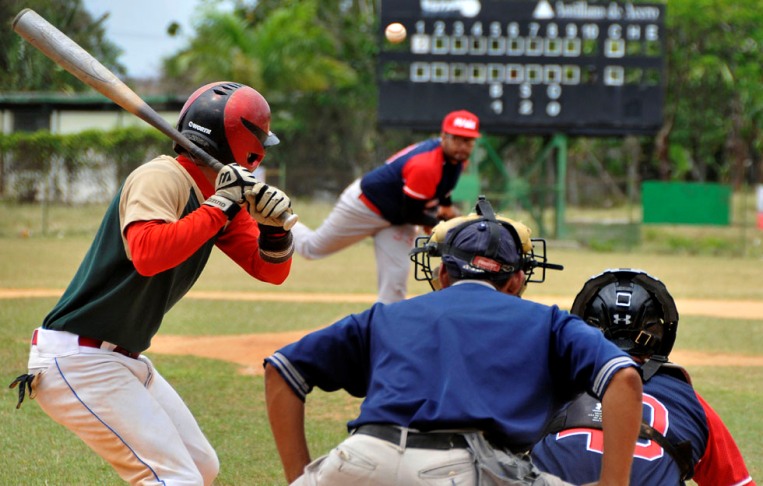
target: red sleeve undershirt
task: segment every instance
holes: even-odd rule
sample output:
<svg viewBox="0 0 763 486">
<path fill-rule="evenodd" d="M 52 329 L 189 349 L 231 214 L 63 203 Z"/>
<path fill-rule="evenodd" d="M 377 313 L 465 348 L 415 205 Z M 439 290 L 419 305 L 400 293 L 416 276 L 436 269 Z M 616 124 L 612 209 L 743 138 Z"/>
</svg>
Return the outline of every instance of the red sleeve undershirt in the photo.
<svg viewBox="0 0 763 486">
<path fill-rule="evenodd" d="M 281 263 L 271 263 L 263 261 L 259 255 L 259 229 L 256 222 L 244 211 L 240 211 L 229 223 L 223 211 L 218 208 L 202 204 L 199 208 L 175 222 L 167 222 L 158 220 L 138 221 L 130 224 L 126 229 L 126 238 L 134 266 L 140 275 L 151 276 L 175 267 L 187 259 L 197 251 L 209 240 L 222 231 L 215 245 L 252 276 L 264 282 L 279 284 L 285 280 L 290 271 L 291 259 Z M 213 194 L 214 188 L 194 164 L 181 156 L 177 159 L 191 175 L 206 198 Z"/>
<path fill-rule="evenodd" d="M 755 486 L 755 482 L 751 478 L 738 447 L 730 433 L 718 415 L 702 397 L 697 392 L 697 398 L 705 410 L 709 431 L 707 447 L 703 456 L 695 468 L 695 474 L 692 479 L 700 486 Z"/>
</svg>

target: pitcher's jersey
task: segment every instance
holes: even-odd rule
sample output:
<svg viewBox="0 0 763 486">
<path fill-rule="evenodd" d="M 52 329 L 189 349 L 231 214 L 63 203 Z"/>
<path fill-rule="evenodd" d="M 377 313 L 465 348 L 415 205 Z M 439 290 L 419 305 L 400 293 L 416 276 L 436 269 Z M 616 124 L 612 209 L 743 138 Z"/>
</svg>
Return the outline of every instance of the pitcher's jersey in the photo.
<svg viewBox="0 0 763 486">
<path fill-rule="evenodd" d="M 695 471 L 693 479 L 699 486 L 738 486 L 754 484 L 746 468 L 740 452 L 720 418 L 689 384 L 670 375 L 658 372 L 643 385 L 644 421 L 667 438 L 674 445 L 688 440 L 691 445 L 691 458 Z M 532 454 L 533 461 L 542 470 L 557 475 L 566 481 L 576 484 L 598 481 L 601 463 L 603 433 L 600 429 L 584 428 L 572 428 L 548 435 L 533 447 Z M 672 457 L 654 441 L 639 439 L 636 449 L 631 474 L 631 484 L 644 484 L 665 486 L 682 484 L 679 469 Z M 589 411 L 594 417 L 601 409 Z"/>
<path fill-rule="evenodd" d="M 427 206 L 436 207 L 443 199 L 447 201 L 460 176 L 464 163 L 453 164 L 446 162 L 439 137 L 407 147 L 389 158 L 385 164 L 365 174 L 361 180 L 361 189 L 364 195 L 381 213 L 386 220 L 395 225 L 409 223 L 405 218 L 403 211 L 403 195 L 425 202 Z"/>
</svg>

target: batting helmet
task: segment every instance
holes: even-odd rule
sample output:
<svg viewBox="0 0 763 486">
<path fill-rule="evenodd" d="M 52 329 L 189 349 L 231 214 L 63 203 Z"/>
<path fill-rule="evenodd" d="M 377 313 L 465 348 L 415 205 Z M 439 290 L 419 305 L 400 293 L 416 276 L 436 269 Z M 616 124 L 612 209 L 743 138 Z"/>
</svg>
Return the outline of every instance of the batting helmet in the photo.
<svg viewBox="0 0 763 486">
<path fill-rule="evenodd" d="M 189 139 L 223 164 L 229 164 L 235 162 L 251 171 L 257 168 L 264 158 L 266 148 L 278 144 L 279 140 L 270 130 L 270 108 L 264 97 L 251 87 L 233 82 L 215 82 L 203 86 L 195 91 L 187 100 L 180 113 L 177 129 Z M 174 144 L 174 150 L 178 153 L 186 153 L 181 146 Z"/>
<path fill-rule="evenodd" d="M 576 297 L 570 312 L 581 317 L 589 324 L 602 330 L 606 337 L 624 351 L 635 356 L 658 356 L 667 358 L 675 342 L 678 322 L 678 313 L 674 300 L 663 283 L 641 269 L 610 269 L 589 279 Z"/>
<path fill-rule="evenodd" d="M 524 270 L 526 278 L 525 283 L 545 281 L 545 268 L 561 270 L 563 266 L 546 263 L 545 250 L 545 240 L 531 237 L 531 230 L 522 223 L 500 216 L 496 216 L 490 203 L 481 195 L 475 207 L 476 213 L 441 222 L 433 228 L 431 235 L 418 237 L 410 254 L 411 259 L 415 265 L 414 277 L 418 281 L 428 280 L 433 290 L 439 290 L 440 286 L 437 276 L 431 265 L 431 257 L 440 257 L 448 272 L 454 277 L 464 279 L 481 279 L 495 281 L 504 280 L 518 270 Z M 536 268 L 542 268 L 541 277 L 533 278 Z"/>
</svg>

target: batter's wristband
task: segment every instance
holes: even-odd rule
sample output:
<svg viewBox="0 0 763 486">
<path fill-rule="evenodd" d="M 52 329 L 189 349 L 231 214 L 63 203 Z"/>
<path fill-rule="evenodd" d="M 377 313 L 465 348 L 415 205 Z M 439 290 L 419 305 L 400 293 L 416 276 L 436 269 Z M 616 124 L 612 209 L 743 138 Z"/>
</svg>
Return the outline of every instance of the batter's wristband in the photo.
<svg viewBox="0 0 763 486">
<path fill-rule="evenodd" d="M 294 251 L 293 238 L 291 231 L 286 231 L 284 234 L 282 228 L 277 228 L 282 232 L 278 236 L 265 232 L 261 232 L 258 242 L 260 255 L 263 260 L 272 263 L 281 263 L 290 259 Z"/>
<path fill-rule="evenodd" d="M 206 200 L 202 203 L 222 210 L 225 214 L 228 220 L 232 220 L 241 209 L 240 205 L 233 201 L 225 197 L 217 195 L 213 195 Z"/>
</svg>

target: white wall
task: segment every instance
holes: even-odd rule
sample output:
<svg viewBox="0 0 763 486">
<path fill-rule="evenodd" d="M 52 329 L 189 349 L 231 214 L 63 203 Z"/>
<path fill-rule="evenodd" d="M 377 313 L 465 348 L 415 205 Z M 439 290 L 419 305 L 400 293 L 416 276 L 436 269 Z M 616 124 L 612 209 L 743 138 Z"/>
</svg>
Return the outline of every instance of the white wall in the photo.
<svg viewBox="0 0 763 486">
<path fill-rule="evenodd" d="M 100 129 L 106 131 L 119 128 L 135 126 L 150 127 L 150 125 L 134 115 L 126 111 L 102 111 L 68 110 L 62 111 L 56 110 L 51 113 L 49 125 L 52 133 L 69 134 L 91 129 Z M 9 134 L 14 131 L 14 122 L 13 111 L 7 110 L 0 110 L 0 133 Z M 174 111 L 163 111 L 157 113 L 173 127 L 176 123 L 180 112 Z"/>
<path fill-rule="evenodd" d="M 108 112 L 80 111 L 54 111 L 51 115 L 51 133 L 67 134 L 76 133 L 86 130 L 95 129 L 110 130 L 120 128 L 137 126 L 150 127 L 150 125 L 134 115 L 126 111 Z M 158 112 L 160 116 L 166 120 L 172 127 L 176 124 L 179 112 Z"/>
</svg>

